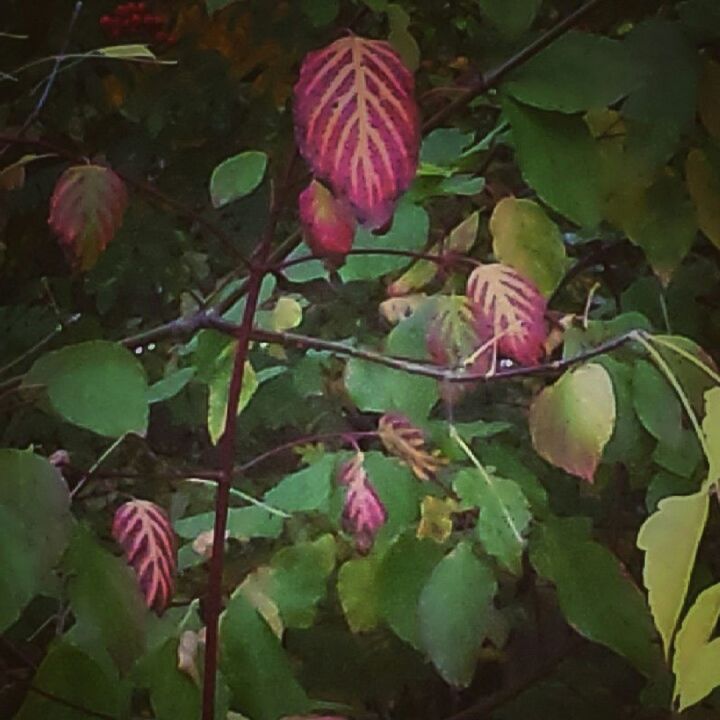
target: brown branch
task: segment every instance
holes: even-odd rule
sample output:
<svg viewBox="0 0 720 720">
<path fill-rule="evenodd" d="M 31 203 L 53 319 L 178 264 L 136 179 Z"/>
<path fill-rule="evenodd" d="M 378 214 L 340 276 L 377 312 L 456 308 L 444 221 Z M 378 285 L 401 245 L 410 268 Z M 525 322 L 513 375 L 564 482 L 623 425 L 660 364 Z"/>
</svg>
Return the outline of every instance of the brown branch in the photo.
<svg viewBox="0 0 720 720">
<path fill-rule="evenodd" d="M 429 118 L 423 125 L 422 130 L 426 133 L 438 127 L 443 123 L 456 111 L 465 107 L 476 97 L 495 87 L 511 72 L 521 66 L 579 23 L 586 15 L 600 4 L 604 0 L 589 0 L 534 41 L 495 68 L 489 71 L 476 81 L 468 86 L 449 103 Z"/>
<path fill-rule="evenodd" d="M 473 382 L 492 383 L 527 377 L 559 374 L 570 367 L 621 347 L 636 339 L 636 331 L 631 331 L 620 335 L 572 357 L 531 366 L 518 366 L 498 371 L 493 374 L 486 374 L 458 369 L 445 368 L 427 363 L 389 356 L 375 351 L 355 347 L 342 342 L 310 337 L 294 333 L 256 329 L 252 333 L 252 339 L 261 342 L 277 343 L 285 346 L 309 349 L 324 350 L 343 357 L 354 357 L 412 374 L 423 376 L 450 383 L 462 383 Z M 210 326 L 221 332 L 232 335 L 235 331 L 236 326 L 211 315 L 208 319 Z"/>
</svg>

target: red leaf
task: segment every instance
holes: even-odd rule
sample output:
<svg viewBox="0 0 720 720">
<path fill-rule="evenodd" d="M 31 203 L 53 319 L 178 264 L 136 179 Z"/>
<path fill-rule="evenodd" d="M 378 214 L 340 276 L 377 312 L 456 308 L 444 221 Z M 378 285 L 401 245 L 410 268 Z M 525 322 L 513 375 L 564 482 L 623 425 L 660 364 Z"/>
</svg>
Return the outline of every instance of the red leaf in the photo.
<svg viewBox="0 0 720 720">
<path fill-rule="evenodd" d="M 152 502 L 140 500 L 132 500 L 119 507 L 115 514 L 112 527 L 112 535 L 122 548 L 128 562 L 134 569 L 147 605 L 160 613 L 167 607 L 174 590 L 174 577 L 176 565 L 176 551 L 175 536 L 168 518 L 164 511 Z"/>
<path fill-rule="evenodd" d="M 81 165 L 68 168 L 57 181 L 50 202 L 49 226 L 60 236 L 60 241 L 72 263 L 82 270 L 88 270 L 93 266 L 119 227 L 127 204 L 127 192 L 123 182 L 110 168 L 94 165 Z"/>
<path fill-rule="evenodd" d="M 354 535 L 357 551 L 365 555 L 372 547 L 375 536 L 387 520 L 387 513 L 363 466 L 364 457 L 363 453 L 359 452 L 353 458 L 341 466 L 338 476 L 338 483 L 347 487 L 342 517 L 345 530 Z"/>
<path fill-rule="evenodd" d="M 296 139 L 301 153 L 318 177 L 328 182 L 335 196 L 348 201 L 363 224 L 372 230 L 381 227 L 391 219 L 396 199 L 410 184 L 416 173 L 420 138 L 418 112 L 413 96 L 414 78 L 391 46 L 384 42 L 350 36 L 339 39 L 323 49 L 309 53 L 303 62 L 294 92 L 294 115 Z"/>
<path fill-rule="evenodd" d="M 544 343 L 547 333 L 544 317 L 546 308 L 545 300 L 533 283 L 508 266 L 498 263 L 478 266 L 468 278 L 467 292 L 476 321 L 481 326 L 489 325 L 496 340 L 499 354 L 509 357 L 521 364 L 530 365 L 538 363 L 544 355 Z"/>
<path fill-rule="evenodd" d="M 351 249 L 355 231 L 356 221 L 349 208 L 343 201 L 337 200 L 325 186 L 314 180 L 298 197 L 300 216 L 303 227 L 305 240 L 317 257 L 328 257 L 332 260 L 339 263 Z"/>
</svg>

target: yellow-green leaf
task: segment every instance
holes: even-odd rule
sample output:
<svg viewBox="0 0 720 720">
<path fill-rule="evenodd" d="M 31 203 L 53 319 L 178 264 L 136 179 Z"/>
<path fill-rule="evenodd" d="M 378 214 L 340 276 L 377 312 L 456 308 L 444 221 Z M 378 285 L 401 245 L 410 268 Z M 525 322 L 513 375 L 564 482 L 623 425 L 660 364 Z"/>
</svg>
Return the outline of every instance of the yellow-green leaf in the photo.
<svg viewBox="0 0 720 720">
<path fill-rule="evenodd" d="M 698 547 L 708 514 L 708 495 L 704 490 L 691 495 L 668 497 L 659 503 L 658 510 L 644 522 L 638 534 L 637 546 L 645 552 L 643 579 L 648 592 L 649 602 L 655 624 L 661 636 L 666 657 L 668 656 L 672 639 L 687 593 L 689 581 Z"/>
<path fill-rule="evenodd" d="M 557 226 L 547 215 L 541 206 L 531 200 L 508 197 L 500 201 L 496 206 L 490 220 L 490 230 L 493 237 L 493 250 L 499 261 L 512 267 L 526 277 L 532 280 L 541 292 L 547 296 L 551 294 L 561 280 L 567 265 L 567 257 L 560 230 Z"/>
<path fill-rule="evenodd" d="M 605 446 L 612 435 L 616 416 L 615 396 L 609 374 L 600 364 L 592 363 L 565 373 L 555 384 L 544 389 L 535 399 L 530 409 L 529 422 L 533 445 L 538 453 L 546 460 L 570 473 L 591 482 Z"/>
<path fill-rule="evenodd" d="M 700 701 L 720 684 L 720 639 L 710 640 L 720 616 L 720 584 L 716 584 L 702 592 L 688 612 L 676 637 L 673 670 L 675 677 L 675 697 L 679 699 L 679 708 L 681 712 L 686 708 Z"/>
<path fill-rule="evenodd" d="M 689 193 L 695 206 L 699 228 L 716 246 L 720 248 L 720 176 L 715 170 L 704 153 L 698 149 L 693 149 L 688 154 L 685 166 L 686 182 Z"/>
<path fill-rule="evenodd" d="M 381 557 L 376 554 L 372 554 L 368 556 L 352 559 L 344 563 L 338 572 L 337 590 L 346 620 L 352 632 L 356 633 L 375 629 L 380 619 L 378 571 L 380 566 Z"/>
<path fill-rule="evenodd" d="M 703 431 L 706 438 L 706 442 L 709 453 L 708 461 L 709 465 L 709 481 L 716 484 L 720 483 L 720 387 L 715 387 L 705 393 L 705 399 L 706 413 L 702 425 Z"/>
<path fill-rule="evenodd" d="M 223 357 L 218 359 L 219 368 L 208 385 L 208 430 L 212 441 L 215 445 L 224 433 L 228 399 L 228 391 L 232 372 L 235 343 L 231 343 L 222 351 Z M 244 409 L 256 391 L 259 384 L 257 376 L 250 362 L 246 360 L 238 408 L 238 414 Z"/>
</svg>

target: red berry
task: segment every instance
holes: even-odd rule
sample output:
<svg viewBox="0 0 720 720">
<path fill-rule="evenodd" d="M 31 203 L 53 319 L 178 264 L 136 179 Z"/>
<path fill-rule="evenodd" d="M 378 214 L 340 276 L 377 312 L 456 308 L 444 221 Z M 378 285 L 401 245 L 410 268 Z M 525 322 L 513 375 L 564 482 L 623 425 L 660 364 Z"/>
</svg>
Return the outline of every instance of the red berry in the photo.
<svg viewBox="0 0 720 720">
<path fill-rule="evenodd" d="M 128 15 L 132 12 L 132 8 L 129 3 L 127 4 L 122 4 L 117 6 L 115 11 L 117 15 L 123 16 Z"/>
<path fill-rule="evenodd" d="M 136 11 L 140 13 L 144 13 L 146 10 L 146 3 L 144 2 L 139 2 L 135 4 L 136 10 Z"/>
<path fill-rule="evenodd" d="M 156 42 L 160 43 L 164 43 L 167 42 L 168 38 L 168 34 L 164 31 L 160 31 L 156 33 L 154 37 Z"/>
<path fill-rule="evenodd" d="M 106 28 L 114 24 L 113 18 L 112 18 L 108 15 L 104 15 L 100 18 L 99 22 L 100 26 Z"/>
<path fill-rule="evenodd" d="M 119 28 L 115 26 L 110 29 L 110 35 L 111 37 L 116 39 L 120 37 L 121 33 L 120 29 Z"/>
<path fill-rule="evenodd" d="M 143 19 L 141 15 L 137 14 L 133 14 L 131 17 L 131 21 L 133 25 L 136 29 L 139 28 L 142 23 Z"/>
</svg>

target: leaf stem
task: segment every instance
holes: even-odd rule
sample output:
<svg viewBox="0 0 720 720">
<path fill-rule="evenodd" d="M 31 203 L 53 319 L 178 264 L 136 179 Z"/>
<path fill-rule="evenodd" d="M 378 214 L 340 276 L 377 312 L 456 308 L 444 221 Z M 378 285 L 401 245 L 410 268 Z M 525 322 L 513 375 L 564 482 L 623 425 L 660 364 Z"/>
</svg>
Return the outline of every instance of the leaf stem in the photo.
<svg viewBox="0 0 720 720">
<path fill-rule="evenodd" d="M 478 471 L 490 490 L 496 497 L 506 521 L 519 544 L 524 544 L 524 539 L 515 522 L 502 499 L 497 492 L 496 486 L 491 476 L 467 443 L 462 438 L 454 425 L 450 425 L 449 430 L 450 437 L 454 440 Z"/>
<path fill-rule="evenodd" d="M 285 519 L 292 517 L 292 515 L 255 498 L 239 489 L 231 486 L 229 490 L 230 495 L 237 497 L 252 505 L 263 509 L 269 513 Z M 207 486 L 215 487 L 218 484 L 213 480 L 196 477 L 183 478 L 188 482 L 206 485 Z"/>
<path fill-rule="evenodd" d="M 660 336 L 646 335 L 647 339 L 654 344 L 666 347 L 693 364 L 709 376 L 713 380 L 720 385 L 720 374 L 711 368 L 710 366 L 703 362 L 697 357 L 688 351 L 664 337 Z"/>
<path fill-rule="evenodd" d="M 707 459 L 710 457 L 710 452 L 705 435 L 689 400 L 679 381 L 666 361 L 658 351 L 653 346 L 649 340 L 647 334 L 642 331 L 634 331 L 637 341 L 642 345 L 658 368 L 663 374 L 674 390 L 692 424 L 700 444 Z"/>
</svg>

